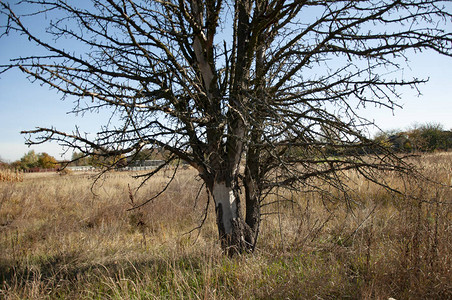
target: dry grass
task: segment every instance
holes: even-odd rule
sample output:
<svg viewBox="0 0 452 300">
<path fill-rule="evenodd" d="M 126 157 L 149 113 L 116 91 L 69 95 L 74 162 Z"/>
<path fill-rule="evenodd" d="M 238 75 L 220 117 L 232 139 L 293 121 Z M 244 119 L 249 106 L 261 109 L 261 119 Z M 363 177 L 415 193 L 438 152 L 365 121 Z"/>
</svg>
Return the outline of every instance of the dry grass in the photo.
<svg viewBox="0 0 452 300">
<path fill-rule="evenodd" d="M 15 171 L 8 169 L 1 169 L 0 167 L 0 182 L 19 182 L 23 181 L 23 173 L 19 172 L 20 171 Z"/>
<path fill-rule="evenodd" d="M 354 186 L 349 197 L 349 209 L 340 203 L 341 197 L 334 198 L 305 191 L 285 195 L 294 202 L 281 202 L 266 206 L 257 253 L 231 258 L 224 257 L 219 249 L 212 208 L 208 219 L 199 236 L 196 232 L 185 234 L 200 223 L 207 198 L 205 192 L 194 202 L 200 186 L 193 170 L 184 170 L 163 196 L 137 211 L 128 212 L 130 202 L 128 186 L 137 186 L 137 182 L 124 173 L 112 173 L 90 191 L 92 179 L 85 175 L 50 176 L 40 177 L 25 175 L 23 182 L 0 182 L 0 298 L 9 299 L 222 299 L 386 299 L 452 299 L 451 249 L 452 245 L 452 194 L 449 188 L 413 178 L 401 178 L 386 174 L 385 180 L 395 186 L 406 189 L 406 195 L 391 194 L 349 172 L 349 180 Z M 425 168 L 424 173 L 439 182 L 450 185 L 452 176 L 452 154 L 426 156 L 416 162 Z M 133 199 L 137 202 L 144 201 L 165 184 L 167 176 L 152 179 Z M 329 186 L 331 196 L 341 194 Z"/>
</svg>

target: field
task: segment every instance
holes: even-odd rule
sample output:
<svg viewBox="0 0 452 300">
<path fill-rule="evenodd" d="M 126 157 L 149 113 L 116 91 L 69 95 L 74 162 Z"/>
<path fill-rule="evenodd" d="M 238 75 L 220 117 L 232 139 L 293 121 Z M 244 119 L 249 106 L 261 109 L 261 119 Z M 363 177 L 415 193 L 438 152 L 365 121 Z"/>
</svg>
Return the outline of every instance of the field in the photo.
<svg viewBox="0 0 452 300">
<path fill-rule="evenodd" d="M 126 211 L 132 206 L 130 193 L 139 183 L 127 173 L 110 173 L 93 186 L 91 175 L 73 173 L 62 176 L 54 174 L 25 174 L 22 181 L 0 182 L 0 299 L 389 299 L 452 299 L 452 193 L 450 188 L 452 177 L 452 152 L 422 156 L 412 161 L 421 167 L 424 175 L 437 182 L 430 182 L 418 176 L 402 178 L 391 174 L 382 174 L 384 181 L 406 193 L 395 194 L 368 182 L 350 172 L 347 179 L 353 190 L 346 205 L 341 201 L 340 192 L 331 187 L 324 186 L 335 198 L 303 190 L 285 196 L 292 201 L 278 201 L 266 206 L 256 253 L 229 258 L 222 254 L 218 244 L 212 203 L 209 208 L 209 216 L 200 231 L 195 230 L 202 220 L 207 200 L 205 190 L 197 197 L 201 183 L 193 170 L 184 170 L 161 197 L 138 210 Z M 133 198 L 136 204 L 144 201 L 156 193 L 169 180 L 166 173 L 149 181 Z"/>
</svg>

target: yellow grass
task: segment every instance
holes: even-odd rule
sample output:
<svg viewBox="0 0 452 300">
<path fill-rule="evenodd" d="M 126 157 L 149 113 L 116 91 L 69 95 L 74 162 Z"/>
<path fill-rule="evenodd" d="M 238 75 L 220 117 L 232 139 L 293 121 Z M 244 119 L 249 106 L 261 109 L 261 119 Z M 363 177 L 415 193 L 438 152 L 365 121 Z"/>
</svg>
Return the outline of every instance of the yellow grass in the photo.
<svg viewBox="0 0 452 300">
<path fill-rule="evenodd" d="M 251 299 L 404 299 L 448 299 L 452 298 L 451 248 L 452 194 L 450 188 L 415 178 L 402 178 L 389 174 L 381 174 L 388 183 L 406 191 L 405 195 L 393 194 L 365 181 L 353 172 L 347 174 L 351 188 L 347 196 L 349 205 L 344 205 L 344 194 L 331 187 L 323 186 L 330 193 L 321 195 L 300 189 L 297 193 L 284 192 L 294 202 L 277 202 L 264 208 L 264 217 L 256 253 L 231 258 L 225 257 L 219 248 L 212 204 L 209 217 L 198 236 L 198 231 L 186 234 L 201 222 L 207 199 L 205 190 L 195 202 L 201 183 L 194 170 L 183 170 L 164 195 L 136 211 L 126 211 L 131 207 L 129 191 L 140 184 L 127 173 L 111 173 L 94 185 L 92 175 L 70 174 L 65 176 L 25 174 L 22 182 L 0 182 L 0 299 Z M 452 154 L 427 155 L 413 162 L 424 167 L 423 173 L 445 185 L 451 185 Z M 133 197 L 136 204 L 152 197 L 168 180 L 169 173 L 152 179 Z"/>
<path fill-rule="evenodd" d="M 0 169 L 0 182 L 19 182 L 23 181 L 23 173 L 19 172 L 20 171 L 15 171 L 7 169 Z"/>
</svg>

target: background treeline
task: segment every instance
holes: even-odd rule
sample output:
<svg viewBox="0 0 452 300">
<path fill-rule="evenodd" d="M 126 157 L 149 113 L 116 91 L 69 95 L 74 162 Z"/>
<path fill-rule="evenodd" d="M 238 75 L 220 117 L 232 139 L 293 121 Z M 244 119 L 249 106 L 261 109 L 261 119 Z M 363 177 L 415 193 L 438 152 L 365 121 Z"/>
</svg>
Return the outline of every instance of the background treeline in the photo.
<svg viewBox="0 0 452 300">
<path fill-rule="evenodd" d="M 396 129 L 387 131 L 382 131 L 376 134 L 370 140 L 357 142 L 355 141 L 343 143 L 335 143 L 328 139 L 325 139 L 325 145 L 320 155 L 333 156 L 347 156 L 377 154 L 382 153 L 388 150 L 397 152 L 410 153 L 416 152 L 427 153 L 452 150 L 452 130 L 445 130 L 442 124 L 436 123 L 426 123 L 424 124 L 417 124 L 412 126 L 405 130 Z"/>
<path fill-rule="evenodd" d="M 452 130 L 445 130 L 442 124 L 436 123 L 426 123 L 424 124 L 415 124 L 405 130 L 397 129 L 386 131 L 380 131 L 371 138 L 360 140 L 351 140 L 349 136 L 342 135 L 333 128 L 322 128 L 322 135 L 317 139 L 311 141 L 312 149 L 307 146 L 294 146 L 290 151 L 298 153 L 300 157 L 308 155 L 309 158 L 316 157 L 337 157 L 369 155 L 386 153 L 388 151 L 404 153 L 421 153 L 442 152 L 452 150 Z"/>
<path fill-rule="evenodd" d="M 74 152 L 71 161 L 70 166 L 87 166 L 100 167 L 109 166 L 122 167 L 139 164 L 140 162 L 148 160 L 164 160 L 168 154 L 163 149 L 157 148 L 144 148 L 132 156 L 126 157 L 122 155 L 115 156 L 105 155 L 101 153 L 92 155 L 92 154 L 87 155 L 80 152 Z"/>
<path fill-rule="evenodd" d="M 427 123 L 420 125 L 415 125 L 406 131 L 394 130 L 377 134 L 374 138 L 374 141 L 383 146 L 392 148 L 394 150 L 404 152 L 423 152 L 446 151 L 452 148 L 452 130 L 444 130 L 444 128 L 441 124 L 435 123 Z"/>
<path fill-rule="evenodd" d="M 448 151 L 452 148 L 452 130 L 445 130 L 443 125 L 437 123 L 416 124 L 405 130 L 401 130 L 397 129 L 378 133 L 372 139 L 373 145 L 368 146 L 352 145 L 351 147 L 333 146 L 326 146 L 324 150 L 324 154 L 335 156 L 340 155 L 370 154 L 380 151 L 382 147 L 391 149 L 400 152 L 423 152 Z M 86 155 L 80 152 L 74 152 L 72 156 L 70 166 L 87 166 L 100 167 L 113 165 L 117 167 L 123 167 L 129 165 L 133 165 L 146 160 L 164 160 L 167 154 L 163 149 L 153 148 L 155 149 L 143 149 L 131 157 L 117 156 L 114 157 L 100 154 L 94 155 Z M 32 171 L 38 169 L 56 169 L 61 167 L 62 163 L 58 162 L 54 157 L 46 153 L 36 153 L 32 149 L 21 158 L 21 159 L 9 164 L 0 160 L 0 168 L 8 168 L 26 171 Z"/>
<path fill-rule="evenodd" d="M 0 168 L 6 169 L 6 168 L 24 171 L 37 171 L 45 169 L 47 170 L 52 169 L 57 169 L 61 166 L 59 162 L 52 156 L 44 152 L 42 153 L 37 153 L 33 150 L 28 151 L 21 159 L 16 161 L 9 164 L 4 162 L 0 162 Z"/>
<path fill-rule="evenodd" d="M 134 155 L 126 158 L 125 156 L 121 155 L 115 156 L 105 155 L 101 153 L 92 155 L 93 154 L 87 155 L 80 152 L 73 152 L 70 162 L 58 161 L 52 156 L 44 152 L 42 153 L 37 153 L 33 150 L 23 155 L 22 159 L 9 163 L 5 162 L 0 159 L 0 169 L 12 169 L 24 171 L 37 171 L 45 169 L 54 169 L 56 170 L 66 165 L 73 166 L 92 166 L 98 168 L 109 166 L 114 166 L 118 168 L 126 166 L 135 165 L 139 164 L 143 161 L 150 160 L 165 160 L 167 153 L 162 149 L 155 148 L 153 149 L 143 149 Z"/>
</svg>

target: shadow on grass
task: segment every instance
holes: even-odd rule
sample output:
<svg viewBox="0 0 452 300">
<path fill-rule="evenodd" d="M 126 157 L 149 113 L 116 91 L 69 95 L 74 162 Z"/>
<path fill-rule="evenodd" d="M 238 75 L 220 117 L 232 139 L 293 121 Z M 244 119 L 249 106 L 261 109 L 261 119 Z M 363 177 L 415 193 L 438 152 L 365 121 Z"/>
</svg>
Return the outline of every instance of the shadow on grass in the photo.
<svg viewBox="0 0 452 300">
<path fill-rule="evenodd" d="M 202 282 L 203 266 L 202 258 L 195 256 L 181 256 L 177 258 L 154 258 L 143 261 L 118 260 L 102 264 L 82 261 L 77 253 L 64 254 L 46 257 L 38 257 L 26 263 L 9 260 L 0 260 L 0 296 L 6 292 L 27 295 L 27 286 L 39 286 L 41 292 L 47 295 L 54 295 L 64 296 L 81 294 L 85 293 L 109 295 L 117 293 L 117 289 L 121 289 L 120 284 L 123 279 L 136 282 L 142 282 L 141 288 L 149 288 L 154 293 L 160 293 L 171 294 L 171 280 L 175 278 L 175 272 L 188 277 L 193 276 Z M 193 288 L 200 288 L 198 283 Z"/>
</svg>

